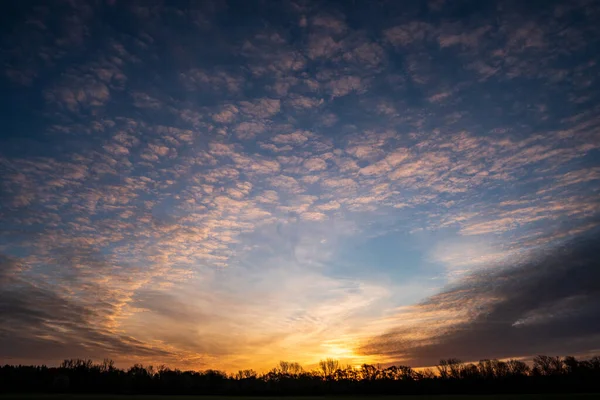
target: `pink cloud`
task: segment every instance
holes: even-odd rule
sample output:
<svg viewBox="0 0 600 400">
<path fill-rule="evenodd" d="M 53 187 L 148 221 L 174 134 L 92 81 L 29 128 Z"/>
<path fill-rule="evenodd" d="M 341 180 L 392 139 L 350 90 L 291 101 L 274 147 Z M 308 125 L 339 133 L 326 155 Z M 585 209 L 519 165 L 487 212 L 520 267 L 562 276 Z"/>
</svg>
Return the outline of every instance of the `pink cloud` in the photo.
<svg viewBox="0 0 600 400">
<path fill-rule="evenodd" d="M 229 123 L 236 119 L 236 114 L 239 112 L 238 108 L 232 105 L 227 105 L 220 111 L 219 112 L 212 115 L 212 119 L 216 122 L 223 123 Z"/>
<path fill-rule="evenodd" d="M 180 73 L 180 79 L 184 87 L 188 90 L 198 90 L 204 87 L 209 87 L 214 90 L 221 89 L 225 89 L 233 93 L 240 92 L 245 80 L 240 76 L 236 76 L 226 72 L 222 71 L 211 73 L 196 68 Z"/>
<path fill-rule="evenodd" d="M 407 46 L 414 42 L 422 41 L 434 34 L 435 28 L 431 25 L 427 23 L 417 21 L 413 21 L 409 23 L 388 29 L 384 33 L 384 35 L 389 42 L 396 46 Z"/>
<path fill-rule="evenodd" d="M 309 39 L 308 50 L 308 54 L 309 58 L 313 59 L 322 58 L 327 58 L 331 57 L 341 50 L 341 45 L 329 36 L 314 35 Z"/>
<path fill-rule="evenodd" d="M 365 87 L 365 82 L 362 81 L 360 77 L 354 76 L 346 76 L 335 80 L 329 81 L 328 86 L 331 92 L 332 96 L 337 97 L 344 96 L 352 92 L 358 92 L 362 91 Z"/>
<path fill-rule="evenodd" d="M 309 140 L 312 135 L 310 132 L 298 130 L 288 134 L 279 134 L 275 136 L 271 139 L 274 143 L 279 144 L 301 145 Z"/>
<path fill-rule="evenodd" d="M 308 109 L 317 107 L 322 104 L 323 104 L 324 100 L 319 98 L 314 98 L 298 95 L 292 97 L 287 101 L 292 107 L 302 109 Z"/>
<path fill-rule="evenodd" d="M 315 17 L 310 20 L 311 26 L 322 28 L 332 32 L 332 33 L 337 34 L 343 33 L 347 28 L 343 20 L 335 17 L 331 16 L 320 15 Z"/>
<path fill-rule="evenodd" d="M 323 159 L 317 158 L 312 158 L 305 161 L 304 161 L 303 165 L 307 170 L 312 171 L 321 171 L 327 169 L 327 164 Z"/>
<path fill-rule="evenodd" d="M 242 122 L 237 125 L 234 129 L 237 135 L 241 139 L 249 139 L 253 138 L 257 135 L 265 132 L 266 128 L 265 124 L 261 122 Z"/>
<path fill-rule="evenodd" d="M 261 98 L 263 99 L 256 100 L 252 102 L 244 101 L 240 102 L 240 106 L 243 112 L 255 118 L 267 118 L 279 113 L 281 103 L 279 99 Z"/>
</svg>

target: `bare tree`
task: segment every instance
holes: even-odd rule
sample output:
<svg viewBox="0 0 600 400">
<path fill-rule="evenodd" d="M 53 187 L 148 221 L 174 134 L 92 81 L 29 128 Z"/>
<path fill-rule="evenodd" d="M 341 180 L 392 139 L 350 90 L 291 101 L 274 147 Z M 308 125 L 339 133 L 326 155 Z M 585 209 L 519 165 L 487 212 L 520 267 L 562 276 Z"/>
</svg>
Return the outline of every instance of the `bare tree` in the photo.
<svg viewBox="0 0 600 400">
<path fill-rule="evenodd" d="M 557 357 L 549 356 L 539 355 L 533 358 L 534 371 L 539 374 L 545 376 L 562 374 L 564 369 L 563 361 L 560 357 L 556 356 Z"/>
<path fill-rule="evenodd" d="M 450 369 L 447 360 L 443 359 L 442 359 L 436 367 L 438 371 L 439 376 L 443 379 L 447 379 L 449 377 L 450 373 Z"/>
<path fill-rule="evenodd" d="M 530 369 L 528 365 L 524 362 L 519 360 L 511 359 L 506 362 L 508 373 L 509 374 L 515 376 L 523 376 L 528 374 Z"/>
<path fill-rule="evenodd" d="M 257 372 L 251 369 L 247 369 L 245 370 L 240 370 L 234 375 L 234 379 L 240 380 L 247 379 L 252 379 L 257 377 L 258 376 Z"/>
<path fill-rule="evenodd" d="M 300 374 L 304 371 L 302 367 L 298 362 L 294 362 L 280 361 L 278 366 L 275 369 L 276 372 L 281 374 L 295 376 Z"/>
<path fill-rule="evenodd" d="M 339 368 L 339 364 L 338 360 L 330 359 L 332 358 L 328 358 L 325 360 L 320 360 L 319 365 L 324 377 L 327 379 L 331 379 L 333 378 L 335 373 Z"/>
<path fill-rule="evenodd" d="M 377 368 L 373 365 L 367 364 L 363 364 L 361 367 L 362 378 L 368 380 L 374 380 L 377 378 L 378 372 Z"/>
<path fill-rule="evenodd" d="M 110 359 L 105 358 L 100 366 L 100 371 L 103 372 L 111 372 L 115 370 L 114 361 Z"/>
<path fill-rule="evenodd" d="M 448 378 L 452 378 L 457 379 L 461 377 L 462 366 L 462 362 L 460 360 L 453 358 L 448 359 L 441 359 L 437 367 L 440 377 L 444 379 Z"/>
</svg>

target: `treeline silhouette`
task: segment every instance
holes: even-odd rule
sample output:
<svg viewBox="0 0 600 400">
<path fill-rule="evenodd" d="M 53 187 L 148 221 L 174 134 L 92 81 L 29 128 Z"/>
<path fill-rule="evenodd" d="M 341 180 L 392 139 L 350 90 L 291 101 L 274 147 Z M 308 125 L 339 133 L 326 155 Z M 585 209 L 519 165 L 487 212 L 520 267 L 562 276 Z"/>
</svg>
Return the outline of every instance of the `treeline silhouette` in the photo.
<svg viewBox="0 0 600 400">
<path fill-rule="evenodd" d="M 600 392 L 600 356 L 585 361 L 571 357 L 552 357 L 540 355 L 534 358 L 531 367 L 521 360 L 483 360 L 477 363 L 464 363 L 456 359 L 444 359 L 434 368 L 416 370 L 408 366 L 383 367 L 365 364 L 358 368 L 340 365 L 337 360 L 329 359 L 321 361 L 317 370 L 306 371 L 298 363 L 281 361 L 277 367 L 266 373 L 259 374 L 252 370 L 243 370 L 231 375 L 216 370 L 194 371 L 183 371 L 162 366 L 157 368 L 136 364 L 126 370 L 116 368 L 110 359 L 96 365 L 90 360 L 65 360 L 59 367 L 8 365 L 0 367 L 0 393 L 86 393 L 143 394 L 278 395 L 369 394 L 462 394 L 580 392 Z"/>
</svg>

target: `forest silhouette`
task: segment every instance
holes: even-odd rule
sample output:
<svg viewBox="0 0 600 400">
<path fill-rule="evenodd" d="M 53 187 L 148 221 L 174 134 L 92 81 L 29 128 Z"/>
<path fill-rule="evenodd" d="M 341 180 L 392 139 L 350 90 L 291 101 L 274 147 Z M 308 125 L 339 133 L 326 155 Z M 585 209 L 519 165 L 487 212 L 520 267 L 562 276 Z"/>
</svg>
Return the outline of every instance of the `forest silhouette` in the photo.
<svg viewBox="0 0 600 400">
<path fill-rule="evenodd" d="M 317 369 L 307 371 L 298 363 L 281 361 L 275 368 L 263 374 L 259 374 L 253 370 L 241 370 L 233 374 L 211 369 L 202 371 L 184 371 L 163 366 L 155 367 L 136 364 L 126 370 L 116 368 L 113 361 L 107 359 L 100 363 L 79 359 L 65 360 L 59 367 L 12 365 L 0 366 L 0 392 L 9 393 L 179 394 L 214 395 L 314 395 L 337 394 L 485 394 L 516 393 L 576 393 L 600 391 L 600 355 L 584 361 L 571 357 L 555 357 L 539 355 L 529 364 L 519 360 L 483 360 L 476 363 L 464 363 L 457 359 L 442 359 L 436 367 L 416 370 L 404 365 L 384 367 L 366 364 L 358 368 L 343 366 L 335 359 L 322 360 Z"/>
</svg>

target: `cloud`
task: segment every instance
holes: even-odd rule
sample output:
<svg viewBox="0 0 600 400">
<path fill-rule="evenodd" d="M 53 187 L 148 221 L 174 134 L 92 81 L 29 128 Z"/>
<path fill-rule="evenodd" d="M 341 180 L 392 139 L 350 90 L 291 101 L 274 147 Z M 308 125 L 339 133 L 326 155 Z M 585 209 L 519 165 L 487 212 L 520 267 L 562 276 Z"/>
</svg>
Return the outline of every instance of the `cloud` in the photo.
<svg viewBox="0 0 600 400">
<path fill-rule="evenodd" d="M 317 107 L 323 103 L 323 99 L 314 98 L 303 96 L 296 95 L 290 98 L 288 102 L 292 107 L 300 109 L 308 109 L 312 108 Z"/>
<path fill-rule="evenodd" d="M 463 32 L 454 34 L 447 32 L 445 32 L 438 37 L 439 46 L 443 48 L 451 46 L 460 45 L 467 47 L 477 48 L 481 39 L 486 33 L 490 31 L 491 26 L 483 26 L 469 32 Z M 447 31 L 443 27 L 442 30 Z"/>
<path fill-rule="evenodd" d="M 93 107 L 99 107 L 104 105 L 110 100 L 110 90 L 106 85 L 89 77 L 69 76 L 61 85 L 46 91 L 45 98 L 48 102 L 56 104 L 65 108 L 73 112 L 77 112 L 81 109 L 85 109 Z"/>
<path fill-rule="evenodd" d="M 428 101 L 433 103 L 440 102 L 449 97 L 452 94 L 449 92 L 441 92 L 433 95 L 428 98 Z"/>
<path fill-rule="evenodd" d="M 293 193 L 300 193 L 304 191 L 304 190 L 297 180 L 290 176 L 282 175 L 270 178 L 270 182 L 273 187 L 287 191 Z"/>
<path fill-rule="evenodd" d="M 324 58 L 328 58 L 333 56 L 342 49 L 340 43 L 336 42 L 332 37 L 328 36 L 315 35 L 310 38 L 308 49 L 308 57 L 312 59 Z"/>
<path fill-rule="evenodd" d="M 251 102 L 246 101 L 240 102 L 240 106 L 243 112 L 254 118 L 266 118 L 271 117 L 279 112 L 281 103 L 279 99 L 264 98 Z"/>
<path fill-rule="evenodd" d="M 335 80 L 329 81 L 328 86 L 333 97 L 339 97 L 344 96 L 352 92 L 359 92 L 365 88 L 365 84 L 360 77 L 354 76 L 346 76 Z"/>
<path fill-rule="evenodd" d="M 299 145 L 305 143 L 312 136 L 310 132 L 306 131 L 296 131 L 286 134 L 279 134 L 273 137 L 272 141 L 277 144 L 282 144 Z"/>
<path fill-rule="evenodd" d="M 125 155 L 129 155 L 129 151 L 127 147 L 115 143 L 112 143 L 105 145 L 104 148 L 107 152 L 115 156 Z"/>
<path fill-rule="evenodd" d="M 313 158 L 304 161 L 303 166 L 308 170 L 312 172 L 313 171 L 321 171 L 327 169 L 327 164 L 323 159 L 317 158 Z"/>
<path fill-rule="evenodd" d="M 163 106 L 162 102 L 146 93 L 137 92 L 130 93 L 134 99 L 134 106 L 141 108 L 158 109 Z"/>
<path fill-rule="evenodd" d="M 343 33 L 347 29 L 344 21 L 339 18 L 332 16 L 323 15 L 319 15 L 311 19 L 310 22 L 312 26 L 324 29 L 333 33 L 338 34 Z"/>
<path fill-rule="evenodd" d="M 342 57 L 344 61 L 355 63 L 361 65 L 367 65 L 373 68 L 379 67 L 386 59 L 386 54 L 383 48 L 379 44 L 371 42 L 365 41 L 356 43 L 348 44 L 347 47 L 353 47 L 344 53 Z"/>
<path fill-rule="evenodd" d="M 262 122 L 246 121 L 238 124 L 235 128 L 236 133 L 240 139 L 249 139 L 253 138 L 257 135 L 263 133 L 266 129 L 266 125 Z"/>
<path fill-rule="evenodd" d="M 288 145 L 283 146 L 279 147 L 270 143 L 260 143 L 260 147 L 263 149 L 278 153 L 281 152 L 287 152 L 293 150 L 292 146 Z"/>
<path fill-rule="evenodd" d="M 306 220 L 317 221 L 323 220 L 326 219 L 326 215 L 322 213 L 318 212 L 305 212 L 301 214 L 301 217 Z"/>
<path fill-rule="evenodd" d="M 41 355 L 50 365 L 65 356 L 67 342 L 76 342 L 74 356 L 103 356 L 130 352 L 143 362 L 236 369 L 252 366 L 261 352 L 261 368 L 287 355 L 300 354 L 308 362 L 343 353 L 351 364 L 410 358 L 418 363 L 453 354 L 435 343 L 456 343 L 462 357 L 474 356 L 459 336 L 478 329 L 484 310 L 494 311 L 513 298 L 504 281 L 521 288 L 518 278 L 545 268 L 541 263 L 521 264 L 524 257 L 597 229 L 598 204 L 598 59 L 593 38 L 598 37 L 598 6 L 563 2 L 541 14 L 509 5 L 480 8 L 467 18 L 455 16 L 449 2 L 429 1 L 426 8 L 405 6 L 399 14 L 391 3 L 374 8 L 371 16 L 358 15 L 343 4 L 333 10 L 316 3 L 271 8 L 267 16 L 248 11 L 248 23 L 236 30 L 221 24 L 231 12 L 220 6 L 185 12 L 169 5 L 128 6 L 122 22 L 133 29 L 125 36 L 115 35 L 100 3 L 72 2 L 58 8 L 19 9 L 0 53 L 5 62 L 0 77 L 12 102 L 2 115 L 8 123 L 0 141 L 0 249 L 10 261 L 0 273 L 3 296 L 12 307 L 4 311 L 24 333 L 20 340 L 10 326 L 1 328 L 11 337 L 0 356 Z M 572 312 L 576 305 L 594 312 L 574 287 L 572 295 L 515 311 L 505 335 L 520 343 L 539 333 L 531 326 Z M 394 327 L 364 354 L 356 354 L 358 340 L 386 330 Z M 522 292 L 536 288 L 529 284 L 513 296 L 531 302 Z M 416 303 L 433 291 L 443 291 L 429 302 Z M 511 274 L 500 269 L 517 259 Z M 542 288 L 549 275 L 535 276 Z M 294 21 L 290 29 L 281 26 L 280 20 Z M 32 299 L 18 297 L 22 288 Z M 486 287 L 484 276 L 497 282 Z"/>
<path fill-rule="evenodd" d="M 600 334 L 600 325 L 596 323 L 597 319 L 600 291 L 596 250 L 598 246 L 598 231 L 590 235 L 582 236 L 566 242 L 554 249 L 546 249 L 523 262 L 510 267 L 473 273 L 457 284 L 394 317 L 398 321 L 409 321 L 398 328 L 392 328 L 385 334 L 374 338 L 361 349 L 368 354 L 378 354 L 417 366 L 434 365 L 442 355 L 471 361 L 486 358 L 505 358 L 544 353 L 571 354 L 589 350 Z"/>
<path fill-rule="evenodd" d="M 209 72 L 196 68 L 194 68 L 179 74 L 180 80 L 184 88 L 190 91 L 204 89 L 209 89 L 213 91 L 226 90 L 231 93 L 237 93 L 241 91 L 245 82 L 243 77 L 223 71 Z"/>
<path fill-rule="evenodd" d="M 396 46 L 406 46 L 416 42 L 422 41 L 431 36 L 435 30 L 433 26 L 428 23 L 417 21 L 413 21 L 406 24 L 387 29 L 384 33 L 385 38 L 391 43 Z"/>
<path fill-rule="evenodd" d="M 236 115 L 239 111 L 238 108 L 232 105 L 227 105 L 219 112 L 212 115 L 213 120 L 216 122 L 225 123 L 229 123 L 233 121 L 236 117 Z"/>
<path fill-rule="evenodd" d="M 141 155 L 140 157 L 145 160 L 150 161 L 158 161 L 161 157 L 165 157 L 170 153 L 176 156 L 176 152 L 175 150 L 163 145 L 158 145 L 150 143 Z"/>
<path fill-rule="evenodd" d="M 138 341 L 131 337 L 114 333 L 100 325 L 93 323 L 99 313 L 107 312 L 102 308 L 111 308 L 112 304 L 96 304 L 92 307 L 83 306 L 49 289 L 33 285 L 20 274 L 14 272 L 18 269 L 17 262 L 1 255 L 0 260 L 0 297 L 3 305 L 0 309 L 0 315 L 5 323 L 0 329 L 3 339 L 0 351 L 5 358 L 24 360 L 53 360 L 72 357 L 92 357 L 99 358 L 107 356 L 119 357 L 123 354 L 129 354 L 133 357 L 164 357 L 170 355 L 166 351 Z"/>
</svg>

